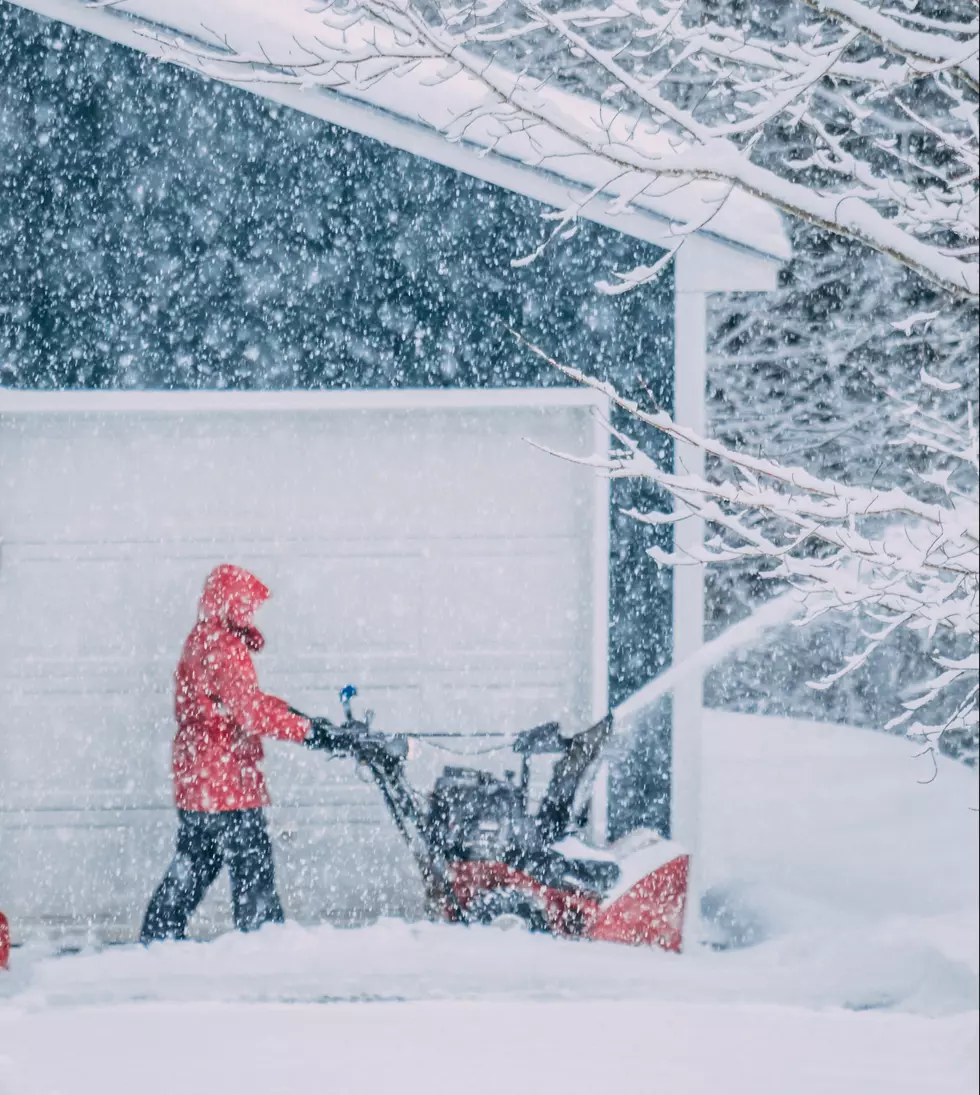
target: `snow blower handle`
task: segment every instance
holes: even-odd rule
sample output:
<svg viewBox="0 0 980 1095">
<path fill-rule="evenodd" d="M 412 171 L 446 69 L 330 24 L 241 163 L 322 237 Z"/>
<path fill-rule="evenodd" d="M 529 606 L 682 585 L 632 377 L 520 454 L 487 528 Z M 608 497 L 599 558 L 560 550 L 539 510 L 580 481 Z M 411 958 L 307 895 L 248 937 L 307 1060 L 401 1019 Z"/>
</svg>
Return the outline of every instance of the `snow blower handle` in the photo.
<svg viewBox="0 0 980 1095">
<path fill-rule="evenodd" d="M 351 751 L 355 739 L 354 735 L 344 728 L 336 726 L 327 718 L 309 717 L 310 729 L 304 741 L 307 748 L 324 751 L 329 753 L 342 755 Z"/>
<path fill-rule="evenodd" d="M 354 722 L 351 706 L 351 700 L 358 695 L 356 687 L 351 684 L 346 684 L 339 693 L 339 696 L 345 717 L 345 723 L 350 724 Z"/>
</svg>

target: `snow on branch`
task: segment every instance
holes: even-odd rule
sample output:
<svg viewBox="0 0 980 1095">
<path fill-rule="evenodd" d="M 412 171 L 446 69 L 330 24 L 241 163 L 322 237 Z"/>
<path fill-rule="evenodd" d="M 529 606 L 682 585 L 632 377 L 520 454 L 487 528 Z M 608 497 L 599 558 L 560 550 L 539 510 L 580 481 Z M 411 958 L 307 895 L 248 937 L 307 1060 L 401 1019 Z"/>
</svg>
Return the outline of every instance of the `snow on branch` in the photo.
<svg viewBox="0 0 980 1095">
<path fill-rule="evenodd" d="M 924 63 L 920 71 L 926 72 L 942 67 L 958 70 L 976 89 L 980 81 L 980 67 L 977 62 L 980 45 L 975 24 L 944 24 L 942 20 L 917 18 L 914 13 L 884 12 L 879 8 L 871 8 L 856 0 L 806 0 L 811 7 L 862 31 L 872 39 L 892 52 L 903 55 L 918 63 Z M 964 41 L 962 35 L 971 36 Z"/>
<path fill-rule="evenodd" d="M 681 516 L 698 515 L 716 534 L 701 549 L 668 553 L 653 549 L 660 564 L 714 563 L 753 558 L 767 565 L 769 576 L 787 581 L 804 594 L 808 620 L 833 610 L 860 611 L 875 622 L 863 650 L 813 687 L 824 688 L 864 665 L 872 653 L 901 628 L 926 632 L 933 645 L 937 676 L 919 685 L 920 695 L 905 702 L 905 714 L 890 725 L 906 722 L 926 706 L 947 715 L 927 726 L 915 721 L 910 732 L 933 742 L 954 731 L 976 739 L 978 654 L 978 528 L 980 521 L 976 487 L 977 437 L 975 429 L 958 439 L 957 446 L 941 446 L 944 484 L 961 470 L 960 490 L 950 490 L 945 504 L 920 502 L 903 491 L 848 488 L 732 450 L 678 427 L 665 413 L 650 414 L 602 387 L 617 404 L 637 420 L 722 460 L 722 471 L 712 478 L 667 472 L 621 435 L 627 454 L 609 462 L 610 475 L 648 478 L 670 493 Z M 961 649 L 970 648 L 964 657 L 945 657 L 940 651 Z M 962 691 L 969 683 L 975 686 L 964 700 Z M 961 697 L 949 713 L 952 696 Z"/>
<path fill-rule="evenodd" d="M 674 503 L 663 512 L 632 513 L 634 519 L 653 524 L 674 524 L 694 516 L 702 519 L 713 534 L 703 545 L 671 551 L 651 548 L 651 556 L 663 566 L 702 565 L 754 559 L 764 566 L 769 577 L 786 582 L 801 594 L 806 609 L 802 624 L 833 611 L 862 614 L 868 625 L 864 647 L 812 688 L 824 689 L 865 665 L 872 653 L 903 629 L 922 632 L 929 640 L 936 673 L 914 688 L 894 726 L 911 722 L 909 733 L 932 747 L 954 732 L 975 751 L 978 720 L 976 681 L 980 666 L 980 505 L 977 474 L 980 458 L 974 407 L 963 420 L 926 413 L 906 400 L 901 409 L 908 423 L 908 444 L 919 446 L 935 466 L 920 476 L 928 484 L 940 479 L 944 501 L 923 500 L 905 491 L 855 487 L 735 450 L 678 424 L 663 410 L 648 411 L 605 383 L 554 360 L 538 347 L 525 344 L 575 381 L 600 390 L 639 427 L 650 427 L 713 458 L 714 473 L 691 474 L 663 468 L 621 430 L 613 430 L 617 451 L 589 459 L 613 478 L 643 478 L 657 485 Z M 928 724 L 915 720 L 927 707 L 936 717 Z"/>
<path fill-rule="evenodd" d="M 803 220 L 884 253 L 954 296 L 978 299 L 978 25 L 967 4 L 927 5 L 910 0 L 889 10 L 870 0 L 788 0 L 776 21 L 762 22 L 748 7 L 681 0 L 609 0 L 582 6 L 551 0 L 354 0 L 303 9 L 287 3 L 275 19 L 279 46 L 249 36 L 247 26 L 225 34 L 214 47 L 152 27 L 146 31 L 160 56 L 236 84 L 287 82 L 362 96 L 371 91 L 380 105 L 400 103 L 447 138 L 556 171 L 574 163 L 591 201 L 609 200 L 617 210 L 645 205 L 665 183 L 718 184 L 755 196 Z M 691 227 L 686 217 L 673 227 L 682 233 Z"/>
</svg>

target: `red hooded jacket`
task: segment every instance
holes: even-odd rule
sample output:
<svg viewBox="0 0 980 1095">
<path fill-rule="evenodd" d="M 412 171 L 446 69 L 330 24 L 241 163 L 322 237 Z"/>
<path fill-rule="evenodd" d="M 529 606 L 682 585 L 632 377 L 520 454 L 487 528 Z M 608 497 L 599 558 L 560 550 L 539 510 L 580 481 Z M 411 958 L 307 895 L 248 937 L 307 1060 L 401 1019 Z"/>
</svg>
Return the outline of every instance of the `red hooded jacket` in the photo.
<svg viewBox="0 0 980 1095">
<path fill-rule="evenodd" d="M 197 623 L 186 641 L 176 673 L 175 707 L 177 730 L 173 746 L 173 769 L 176 805 L 180 810 L 214 812 L 259 808 L 271 802 L 258 764 L 263 757 L 262 735 L 300 743 L 308 735 L 309 721 L 291 712 L 284 701 L 260 691 L 250 651 L 260 651 L 265 641 L 252 622 L 255 611 L 270 596 L 268 588 L 245 569 L 223 564 L 210 573 L 201 598 Z"/>
</svg>

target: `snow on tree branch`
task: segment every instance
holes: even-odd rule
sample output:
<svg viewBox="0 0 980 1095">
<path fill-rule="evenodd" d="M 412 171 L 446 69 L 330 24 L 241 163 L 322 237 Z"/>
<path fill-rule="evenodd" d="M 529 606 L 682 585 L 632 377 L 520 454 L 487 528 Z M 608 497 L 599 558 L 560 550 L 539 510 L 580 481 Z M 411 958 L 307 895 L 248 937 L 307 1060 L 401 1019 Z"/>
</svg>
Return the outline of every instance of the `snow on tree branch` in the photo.
<svg viewBox="0 0 980 1095">
<path fill-rule="evenodd" d="M 887 12 L 869 8 L 856 0 L 806 0 L 810 6 L 866 33 L 871 39 L 889 50 L 924 65 L 919 71 L 927 72 L 940 68 L 956 69 L 976 89 L 980 80 L 978 57 L 979 40 L 973 24 L 956 24 L 918 16 L 913 12 Z M 952 35 L 951 31 L 961 36 L 972 35 L 967 41 Z"/>
<path fill-rule="evenodd" d="M 636 514 L 639 520 L 680 521 L 692 515 L 702 518 L 716 533 L 702 548 L 688 553 L 653 551 L 656 561 L 666 565 L 721 563 L 750 557 L 769 565 L 769 576 L 786 580 L 803 593 L 808 611 L 804 623 L 832 610 L 860 611 L 871 624 L 864 649 L 813 687 L 824 688 L 864 665 L 871 654 L 899 628 L 924 631 L 933 645 L 938 675 L 918 685 L 919 695 L 905 702 L 905 713 L 889 725 L 896 726 L 917 716 L 908 733 L 936 744 L 945 734 L 976 739 L 980 617 L 978 572 L 980 512 L 977 495 L 978 457 L 977 433 L 973 410 L 957 435 L 948 424 L 910 420 L 907 443 L 943 455 L 945 470 L 921 475 L 926 482 L 939 483 L 947 498 L 944 503 L 924 503 L 902 491 L 847 487 L 729 449 L 678 426 L 664 412 L 648 412 L 602 387 L 633 418 L 719 459 L 735 476 L 702 477 L 666 472 L 621 434 L 623 453 L 609 465 L 612 476 L 645 477 L 666 489 L 676 502 L 671 514 Z M 928 723 L 917 720 L 927 709 L 933 717 Z M 572 371 L 568 374 L 587 383 L 596 383 Z M 943 652 L 965 650 L 960 657 Z"/>
<path fill-rule="evenodd" d="M 678 424 L 663 410 L 646 410 L 605 383 L 554 360 L 536 346 L 530 348 L 575 381 L 598 389 L 640 426 L 651 427 L 713 458 L 717 473 L 704 475 L 664 469 L 619 429 L 612 432 L 620 447 L 609 457 L 598 453 L 590 462 L 615 478 L 642 478 L 656 484 L 674 501 L 670 510 L 632 513 L 641 522 L 672 525 L 697 516 L 714 532 L 705 544 L 680 552 L 651 548 L 652 558 L 666 566 L 718 564 L 753 559 L 766 566 L 768 576 L 788 583 L 799 591 L 807 608 L 801 624 L 834 611 L 861 614 L 866 622 L 864 647 L 839 669 L 810 686 L 822 690 L 864 665 L 873 652 L 900 629 L 922 632 L 930 640 L 936 673 L 916 686 L 892 727 L 910 722 L 908 734 L 936 748 L 952 737 L 975 752 L 978 723 L 977 677 L 980 672 L 980 506 L 977 483 L 980 469 L 976 407 L 968 404 L 963 418 L 935 416 L 906 399 L 897 410 L 907 421 L 906 443 L 939 458 L 934 469 L 919 476 L 924 483 L 941 491 L 942 501 L 927 501 L 902 490 L 849 486 L 730 448 Z M 924 376 L 923 386 L 935 388 L 935 378 Z"/>
<path fill-rule="evenodd" d="M 238 84 L 283 81 L 356 93 L 407 76 L 441 90 L 440 109 L 419 116 L 448 137 L 556 169 L 564 162 L 586 158 L 600 174 L 589 200 L 611 199 L 623 210 L 671 185 L 705 179 L 728 184 L 809 222 L 890 256 L 954 296 L 980 297 L 978 274 L 978 22 L 967 6 L 910 0 L 892 10 L 861 0 L 801 0 L 776 6 L 780 17 L 761 21 L 739 5 L 697 0 L 612 0 L 578 7 L 553 0 L 362 0 L 342 5 L 329 3 L 307 15 L 284 53 L 228 35 L 215 47 L 148 30 L 164 57 Z M 681 236 L 693 226 L 685 222 L 674 227 Z"/>
</svg>

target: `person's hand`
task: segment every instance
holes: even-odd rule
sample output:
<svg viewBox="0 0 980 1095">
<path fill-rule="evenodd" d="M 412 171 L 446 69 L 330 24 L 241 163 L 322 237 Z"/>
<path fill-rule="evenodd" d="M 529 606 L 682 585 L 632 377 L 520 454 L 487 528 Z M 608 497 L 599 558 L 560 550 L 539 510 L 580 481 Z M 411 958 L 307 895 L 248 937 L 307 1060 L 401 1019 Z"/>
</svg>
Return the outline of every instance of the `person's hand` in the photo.
<svg viewBox="0 0 980 1095">
<path fill-rule="evenodd" d="M 303 743 L 310 749 L 330 750 L 335 749 L 338 744 L 338 730 L 332 722 L 326 718 L 303 716 L 309 718 L 310 729 Z"/>
</svg>

